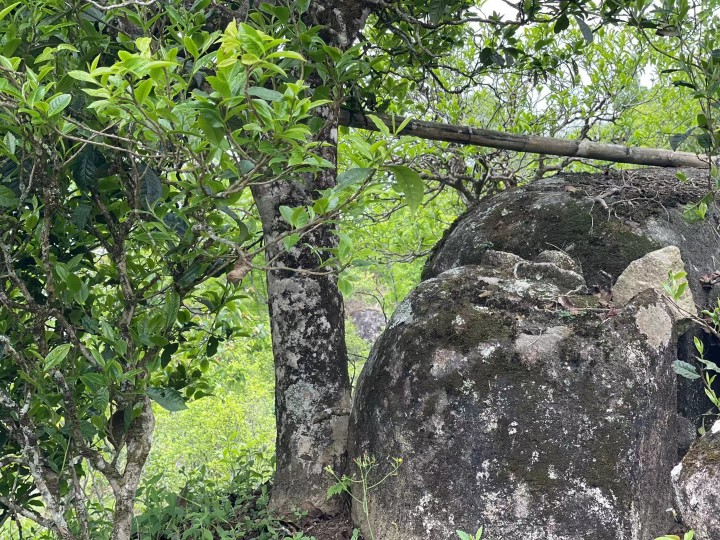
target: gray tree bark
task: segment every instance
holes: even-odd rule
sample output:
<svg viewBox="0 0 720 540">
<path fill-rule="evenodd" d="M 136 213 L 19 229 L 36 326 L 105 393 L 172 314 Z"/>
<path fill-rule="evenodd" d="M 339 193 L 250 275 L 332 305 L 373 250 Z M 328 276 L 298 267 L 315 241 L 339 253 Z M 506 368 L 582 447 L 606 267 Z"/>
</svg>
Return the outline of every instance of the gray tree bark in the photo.
<svg viewBox="0 0 720 540">
<path fill-rule="evenodd" d="M 343 300 L 337 286 L 337 276 L 320 267 L 328 250 L 338 246 L 333 224 L 318 226 L 287 252 L 276 239 L 290 228 L 278 211 L 281 205 L 293 207 L 311 204 L 318 191 L 335 186 L 337 173 L 335 168 L 325 170 L 313 177 L 253 186 L 252 192 L 261 217 L 269 264 L 291 270 L 271 270 L 267 271 L 269 307 L 275 368 L 276 449 L 276 472 L 270 505 L 275 512 L 288 513 L 296 508 L 313 513 L 335 514 L 345 510 L 339 498 L 326 500 L 327 488 L 334 482 L 325 470 L 328 466 L 341 475 L 346 467 L 348 422 L 351 404 L 351 388 L 348 373 Z M 370 12 L 363 1 L 324 0 L 312 2 L 306 16 L 309 24 L 325 26 L 326 30 L 322 34 L 328 44 L 344 49 L 352 45 Z M 325 107 L 321 113 L 328 122 L 315 139 L 328 144 L 319 149 L 321 156 L 333 164 L 337 164 L 337 132 L 339 109 Z"/>
<path fill-rule="evenodd" d="M 127 446 L 126 461 L 124 469 L 117 479 L 108 478 L 115 498 L 115 507 L 113 515 L 113 528 L 111 540 L 130 540 L 132 536 L 132 523 L 135 499 L 140 481 L 143 468 L 147 460 L 152 444 L 155 422 L 152 406 L 149 398 L 144 397 L 142 413 L 131 424 L 126 435 Z"/>
<path fill-rule="evenodd" d="M 290 228 L 278 211 L 281 204 L 293 207 L 311 204 L 314 191 L 335 185 L 335 170 L 327 170 L 304 183 L 283 181 L 253 187 L 253 193 L 262 220 L 268 260 L 275 260 L 272 264 L 295 270 L 272 270 L 267 273 L 269 307 L 276 379 L 275 402 L 277 430 L 276 445 L 276 476 L 271 498 L 271 508 L 284 513 L 296 508 L 310 512 L 335 513 L 341 510 L 335 500 L 325 501 L 325 495 L 331 477 L 323 470 L 328 466 L 339 472 L 345 468 L 348 419 L 351 402 L 345 341 L 343 299 L 338 289 L 336 276 L 321 267 L 323 251 L 336 246 L 337 240 L 331 225 L 321 225 L 288 251 L 276 239 Z M 334 162 L 336 146 L 323 148 L 323 157 Z"/>
</svg>

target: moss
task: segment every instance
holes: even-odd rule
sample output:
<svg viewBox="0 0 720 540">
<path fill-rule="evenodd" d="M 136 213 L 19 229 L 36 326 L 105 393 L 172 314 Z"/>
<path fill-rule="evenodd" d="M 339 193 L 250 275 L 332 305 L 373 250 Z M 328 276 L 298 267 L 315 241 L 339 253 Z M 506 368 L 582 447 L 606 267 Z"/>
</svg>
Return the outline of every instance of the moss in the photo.
<svg viewBox="0 0 720 540">
<path fill-rule="evenodd" d="M 589 295 L 572 295 L 570 299 L 574 307 L 580 310 L 591 308 L 598 308 L 603 307 L 600 300 L 597 296 Z M 573 318 L 579 317 L 583 317 L 589 313 L 585 311 L 580 311 L 579 313 L 573 314 Z M 594 316 L 593 319 L 597 319 Z"/>
<path fill-rule="evenodd" d="M 617 221 L 606 221 L 599 226 L 595 235 L 590 235 L 588 244 L 586 248 L 586 252 L 578 256 L 585 266 L 585 272 L 589 273 L 597 268 L 605 271 L 614 277 L 619 276 L 631 262 L 642 257 L 648 253 L 661 248 L 661 245 L 650 240 L 646 237 L 635 234 L 625 225 Z"/>
<path fill-rule="evenodd" d="M 580 264 L 589 286 L 597 285 L 606 287 L 633 261 L 662 246 L 634 232 L 629 226 L 616 218 L 611 218 L 590 199 L 574 199 L 562 192 L 554 193 L 520 192 L 505 204 L 497 204 L 488 215 L 469 214 L 453 228 L 456 239 L 454 243 L 448 236 L 444 242 L 445 249 L 461 249 L 461 264 L 472 264 L 477 262 L 483 253 L 477 253 L 473 246 L 454 245 L 462 238 L 468 239 L 462 232 L 474 223 L 480 226 L 477 230 L 473 229 L 473 235 L 480 238 L 497 250 L 510 252 L 531 261 L 541 252 L 548 249 L 562 249 Z M 443 258 L 443 248 L 440 247 L 429 263 L 424 277 L 431 277 L 435 258 Z"/>
<path fill-rule="evenodd" d="M 591 210 L 588 203 L 583 204 L 570 200 L 559 200 L 554 204 L 539 207 L 532 206 L 535 198 L 526 195 L 513 204 L 512 209 L 497 221 L 492 224 L 493 214 L 486 230 L 496 230 L 496 234 L 491 234 L 490 239 L 495 245 L 495 249 L 509 251 L 531 260 L 542 251 L 554 246 L 566 251 L 580 263 L 589 285 L 604 281 L 602 271 L 615 278 L 626 268 L 629 263 L 661 247 L 645 237 L 635 234 L 624 224 L 616 220 L 610 220 L 600 212 Z"/>
<path fill-rule="evenodd" d="M 559 205 L 536 207 L 537 195 L 532 193 L 523 193 L 506 208 L 498 208 L 490 214 L 484 224 L 487 231 L 491 231 L 489 239 L 494 245 L 496 250 L 509 251 L 529 260 L 552 245 L 563 248 L 575 243 L 577 239 L 587 235 L 592 227 L 591 217 L 587 210 L 573 201 L 563 201 L 562 213 L 558 212 Z"/>
<path fill-rule="evenodd" d="M 429 339 L 445 339 L 449 345 L 457 347 L 461 352 L 466 352 L 483 342 L 499 340 L 509 338 L 513 333 L 512 326 L 508 321 L 506 317 L 494 312 L 476 311 L 471 304 L 464 304 L 451 311 L 441 311 L 430 321 L 430 325 L 427 329 Z"/>
<path fill-rule="evenodd" d="M 707 435 L 695 441 L 686 455 L 683 460 L 683 476 L 690 476 L 701 470 L 711 468 L 720 468 L 720 446 L 717 435 Z"/>
<path fill-rule="evenodd" d="M 531 490 L 546 493 L 555 491 L 559 483 L 565 482 L 570 466 L 575 472 L 582 471 L 582 476 L 589 487 L 600 486 L 611 491 L 619 500 L 627 500 L 631 495 L 627 481 L 618 470 L 618 449 L 630 447 L 627 431 L 616 429 L 612 423 L 597 424 L 593 439 L 580 443 L 572 460 L 568 460 L 568 454 L 558 451 L 558 441 L 568 441 L 564 430 L 583 429 L 576 424 L 583 415 L 593 418 L 599 418 L 598 403 L 604 403 L 603 399 L 595 395 L 595 391 L 590 385 L 578 389 L 577 397 L 578 403 L 571 408 L 575 413 L 564 422 L 549 420 L 541 431 L 543 437 L 538 437 L 537 425 L 534 430 L 535 437 L 531 442 L 525 441 L 521 445 L 517 444 L 516 435 L 510 435 L 508 418 L 499 421 L 496 433 L 498 449 L 498 454 L 503 456 L 506 466 L 502 473 L 510 483 L 519 478 L 528 483 Z M 537 417 L 539 403 L 545 402 L 546 392 L 539 384 L 534 386 L 534 392 L 525 387 L 526 401 L 522 403 L 512 403 L 511 408 L 515 418 Z M 567 405 L 560 405 L 561 410 L 567 410 Z M 550 470 L 554 471 L 554 476 L 550 477 Z M 522 424 L 517 429 L 522 432 Z"/>
</svg>

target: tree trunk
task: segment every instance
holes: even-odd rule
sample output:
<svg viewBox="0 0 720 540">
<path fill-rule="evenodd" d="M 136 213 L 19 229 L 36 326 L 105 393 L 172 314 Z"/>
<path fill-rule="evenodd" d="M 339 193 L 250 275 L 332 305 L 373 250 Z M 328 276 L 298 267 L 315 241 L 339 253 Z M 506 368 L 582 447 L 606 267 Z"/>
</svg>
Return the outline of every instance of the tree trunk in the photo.
<svg viewBox="0 0 720 540">
<path fill-rule="evenodd" d="M 115 507 L 113 515 L 113 528 L 111 540 L 130 540 L 132 536 L 132 521 L 134 514 L 134 503 L 142 472 L 151 448 L 155 422 L 150 399 L 144 396 L 142 413 L 131 424 L 126 435 L 127 445 L 127 452 L 125 468 L 120 481 L 116 483 L 111 482 L 115 501 Z"/>
<path fill-rule="evenodd" d="M 306 235 L 289 252 L 275 239 L 290 228 L 278 211 L 281 204 L 293 207 L 311 204 L 317 190 L 335 186 L 336 169 L 326 169 L 314 177 L 296 182 L 284 181 L 255 186 L 252 191 L 261 217 L 270 266 L 280 266 L 296 270 L 272 270 L 267 273 L 269 306 L 276 378 L 275 399 L 277 427 L 276 450 L 276 475 L 271 497 L 271 508 L 277 512 L 288 513 L 295 508 L 314 513 L 334 514 L 341 510 L 338 500 L 325 500 L 326 488 L 332 483 L 326 467 L 342 472 L 345 466 L 348 419 L 351 401 L 345 340 L 343 299 L 337 287 L 337 277 L 320 267 L 326 249 L 336 247 L 337 241 L 332 225 L 323 225 Z M 329 130 L 324 138 L 332 144 L 321 149 L 322 157 L 336 164 L 336 129 Z"/>
<path fill-rule="evenodd" d="M 326 501 L 327 488 L 333 483 L 325 468 L 330 467 L 339 474 L 344 473 L 347 459 L 347 432 L 351 401 L 351 388 L 348 373 L 343 300 L 337 286 L 337 275 L 327 273 L 320 267 L 327 250 L 338 246 L 333 225 L 322 225 L 306 235 L 288 252 L 276 239 L 291 228 L 278 213 L 281 205 L 294 207 L 312 204 L 317 192 L 336 185 L 336 168 L 330 168 L 310 178 L 252 186 L 252 192 L 262 221 L 269 265 L 293 270 L 272 270 L 267 272 L 269 308 L 275 367 L 276 449 L 276 471 L 270 506 L 275 512 L 288 513 L 295 508 L 314 513 L 334 514 L 346 510 L 338 498 Z M 308 26 L 322 26 L 321 36 L 330 45 L 345 49 L 352 45 L 372 10 L 365 0 L 313 0 L 303 18 Z M 316 140 L 327 144 L 318 150 L 321 156 L 333 164 L 337 164 L 337 131 L 339 110 L 326 108 L 321 112 L 327 121 L 325 129 L 316 135 Z M 309 85 L 322 84 L 317 74 L 309 74 Z M 253 3 L 243 0 L 240 9 L 251 10 Z"/>
</svg>

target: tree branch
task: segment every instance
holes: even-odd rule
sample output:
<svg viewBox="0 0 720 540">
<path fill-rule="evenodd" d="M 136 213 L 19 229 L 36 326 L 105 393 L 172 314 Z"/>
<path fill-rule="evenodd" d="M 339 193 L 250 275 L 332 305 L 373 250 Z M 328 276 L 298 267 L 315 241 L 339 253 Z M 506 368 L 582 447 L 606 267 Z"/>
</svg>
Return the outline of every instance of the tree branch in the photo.
<svg viewBox="0 0 720 540">
<path fill-rule="evenodd" d="M 709 157 L 686 152 L 678 152 L 662 149 L 631 147 L 621 145 L 563 139 L 539 136 L 529 136 L 510 134 L 497 131 L 458 125 L 412 120 L 397 135 L 408 135 L 426 139 L 531 153 L 602 160 L 612 162 L 675 168 L 683 167 L 705 169 L 709 168 Z M 364 113 L 341 110 L 339 121 L 340 125 L 374 131 L 378 131 L 377 127 Z M 406 118 L 372 113 L 389 126 L 401 124 Z"/>
</svg>

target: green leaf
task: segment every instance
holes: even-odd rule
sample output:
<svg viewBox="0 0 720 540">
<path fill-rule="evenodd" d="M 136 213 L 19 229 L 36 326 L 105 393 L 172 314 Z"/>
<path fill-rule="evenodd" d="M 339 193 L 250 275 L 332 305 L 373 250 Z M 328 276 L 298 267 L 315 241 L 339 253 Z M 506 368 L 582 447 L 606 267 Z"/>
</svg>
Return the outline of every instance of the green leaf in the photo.
<svg viewBox="0 0 720 540">
<path fill-rule="evenodd" d="M 17 140 L 15 136 L 12 132 L 8 131 L 3 138 L 3 143 L 9 152 L 14 155 L 16 152 L 16 146 Z"/>
<path fill-rule="evenodd" d="M 80 292 L 82 288 L 82 280 L 74 273 L 68 273 L 67 277 L 66 277 L 65 281 L 70 291 L 76 294 Z"/>
<path fill-rule="evenodd" d="M 260 4 L 260 10 L 264 11 L 276 17 L 281 24 L 286 23 L 289 19 L 290 15 L 290 11 L 287 7 L 283 6 L 273 6 L 266 3 Z"/>
<path fill-rule="evenodd" d="M 16 2 L 1 10 L 0 13 L 0 20 L 2 20 L 16 7 L 22 3 L 23 2 Z"/>
<path fill-rule="evenodd" d="M 300 234 L 294 233 L 283 238 L 283 244 L 286 251 L 288 251 L 297 244 L 300 239 Z"/>
<path fill-rule="evenodd" d="M 696 336 L 693 338 L 695 347 L 698 352 L 701 356 L 704 354 L 704 343 Z"/>
<path fill-rule="evenodd" d="M 247 91 L 248 95 L 260 98 L 269 101 L 281 101 L 283 96 L 281 93 L 271 89 L 260 87 L 250 87 Z"/>
<path fill-rule="evenodd" d="M 146 166 L 140 178 L 140 184 L 139 188 L 140 202 L 143 208 L 147 209 L 153 206 L 162 196 L 162 184 L 160 178 L 150 166 Z"/>
<path fill-rule="evenodd" d="M 689 131 L 685 133 L 677 134 L 670 135 L 669 140 L 670 145 L 673 151 L 676 151 L 689 137 L 692 132 Z"/>
<path fill-rule="evenodd" d="M 435 24 L 439 23 L 445 13 L 446 7 L 446 0 L 430 0 L 428 7 L 428 10 L 431 24 Z"/>
<path fill-rule="evenodd" d="M 718 365 L 713 362 L 703 358 L 698 358 L 699 361 L 704 364 L 705 368 L 705 370 L 711 371 L 716 373 L 720 373 L 720 367 L 718 367 Z"/>
<path fill-rule="evenodd" d="M 584 19 L 577 15 L 573 15 L 574 18 L 585 40 L 588 44 L 592 43 L 594 37 L 593 32 L 587 24 Z"/>
<path fill-rule="evenodd" d="M 297 10 L 298 10 L 298 14 L 302 15 L 306 12 L 309 6 L 310 2 L 310 0 L 296 0 Z"/>
<path fill-rule="evenodd" d="M 713 138 L 710 134 L 706 132 L 701 133 L 696 135 L 696 139 L 698 143 L 702 148 L 706 150 L 710 150 L 713 144 Z"/>
<path fill-rule="evenodd" d="M 256 63 L 266 52 L 266 46 L 259 31 L 249 25 L 241 22 L 238 26 L 237 38 L 240 43 L 242 48 L 247 54 L 242 55 L 241 60 L 244 64 L 247 61 L 250 63 Z M 255 57 L 256 61 L 250 61 L 245 59 L 245 57 Z"/>
<path fill-rule="evenodd" d="M 105 177 L 107 173 L 107 163 L 103 154 L 94 145 L 87 145 L 79 154 L 73 166 L 72 172 L 75 183 L 81 192 L 88 192 L 96 186 L 99 179 Z"/>
<path fill-rule="evenodd" d="M 394 174 L 396 182 L 396 188 L 403 193 L 405 197 L 411 212 L 415 212 L 422 202 L 424 195 L 424 184 L 418 173 L 408 167 L 399 165 L 390 165 L 385 168 Z"/>
<path fill-rule="evenodd" d="M 391 136 L 390 129 L 379 117 L 369 114 L 365 116 L 367 116 L 373 123 L 376 127 L 379 132 L 385 136 Z"/>
<path fill-rule="evenodd" d="M 673 283 L 672 285 L 668 283 L 663 283 L 663 287 L 670 297 L 677 302 L 680 299 L 687 288 L 687 281 L 680 283 Z"/>
<path fill-rule="evenodd" d="M 675 360 L 672 365 L 674 372 L 683 377 L 688 379 L 693 380 L 700 378 L 700 374 L 698 374 L 696 369 L 693 365 L 686 362 L 679 360 Z"/>
<path fill-rule="evenodd" d="M 146 79 L 137 84 L 134 90 L 135 99 L 139 104 L 143 104 L 146 100 L 151 91 L 155 85 L 155 82 L 151 79 Z"/>
<path fill-rule="evenodd" d="M 184 235 L 188 227 L 186 222 L 174 212 L 168 212 L 163 218 L 163 222 L 168 228 L 174 232 L 180 237 Z"/>
<path fill-rule="evenodd" d="M 411 116 L 406 116 L 399 126 L 396 127 L 395 133 L 398 134 L 402 133 L 402 132 L 409 123 L 413 121 L 413 117 Z"/>
<path fill-rule="evenodd" d="M 215 109 L 202 108 L 197 120 L 198 126 L 203 132 L 209 141 L 216 145 L 220 145 L 225 137 L 225 125 Z"/>
<path fill-rule="evenodd" d="M 340 483 L 336 483 L 327 488 L 326 499 L 330 499 L 335 496 L 341 494 L 345 491 L 345 487 Z"/>
<path fill-rule="evenodd" d="M 285 220 L 287 223 L 294 226 L 293 220 L 293 216 L 294 210 L 286 205 L 282 205 L 279 207 L 279 211 L 281 215 Z"/>
<path fill-rule="evenodd" d="M 0 185 L 0 207 L 11 208 L 17 206 L 18 200 L 14 192 L 9 187 Z"/>
<path fill-rule="evenodd" d="M 74 79 L 93 84 L 99 84 L 98 80 L 93 77 L 93 76 L 86 72 L 77 70 L 69 71 L 68 75 Z"/>
<path fill-rule="evenodd" d="M 197 45 L 194 41 L 191 36 L 187 35 L 183 39 L 183 43 L 187 51 L 195 58 L 196 58 L 200 55 Z"/>
<path fill-rule="evenodd" d="M 683 219 L 690 223 L 696 223 L 704 220 L 706 216 L 707 212 L 707 204 L 701 200 L 699 203 L 686 205 L 683 210 Z"/>
<path fill-rule="evenodd" d="M 184 400 L 178 391 L 172 388 L 149 387 L 146 392 L 149 397 L 159 405 L 170 412 L 175 412 L 188 409 L 188 408 Z"/>
<path fill-rule="evenodd" d="M 249 160 L 240 160 L 238 163 L 238 168 L 240 173 L 244 175 L 245 174 L 247 174 L 252 171 L 255 167 L 255 163 Z"/>
<path fill-rule="evenodd" d="M 72 45 L 64 43 L 62 43 L 56 46 L 56 50 L 59 51 L 65 50 L 73 52 L 80 52 L 77 48 Z"/>
<path fill-rule="evenodd" d="M 341 274 L 338 280 L 338 288 L 344 296 L 349 297 L 352 293 L 354 289 L 354 286 L 351 280 L 346 277 L 345 275 Z"/>
<path fill-rule="evenodd" d="M 460 530 L 456 530 L 456 533 L 460 539 L 461 540 L 473 540 L 471 536 L 467 533 L 465 532 Z"/>
<path fill-rule="evenodd" d="M 59 94 L 50 100 L 48 107 L 48 115 L 52 117 L 58 114 L 64 110 L 70 103 L 72 99 L 70 94 Z"/>
<path fill-rule="evenodd" d="M 339 259 L 344 259 L 351 254 L 354 243 L 351 237 L 345 233 L 339 232 L 338 234 L 339 238 L 338 248 L 337 249 Z"/>
<path fill-rule="evenodd" d="M 208 340 L 206 348 L 206 357 L 210 357 L 214 356 L 217 352 L 219 343 L 219 339 L 215 336 L 211 336 Z"/>
<path fill-rule="evenodd" d="M 693 84 L 683 80 L 678 79 L 678 80 L 671 81 L 673 85 L 679 87 L 686 87 L 691 89 L 696 90 L 696 86 Z"/>
<path fill-rule="evenodd" d="M 161 356 L 161 365 L 164 369 L 169 364 L 172 359 L 172 355 L 179 349 L 179 343 L 170 343 L 164 347 Z"/>
<path fill-rule="evenodd" d="M 301 61 L 305 61 L 305 58 L 300 54 L 294 51 L 286 50 L 278 51 L 270 54 L 266 56 L 265 60 L 270 60 L 276 58 L 281 58 L 297 60 Z"/>
<path fill-rule="evenodd" d="M 354 168 L 337 175 L 337 189 L 343 189 L 350 186 L 364 182 L 375 173 L 375 168 Z"/>
<path fill-rule="evenodd" d="M 71 221 L 77 228 L 81 230 L 85 228 L 92 209 L 89 205 L 83 204 L 79 204 L 73 211 L 71 217 Z"/>
<path fill-rule="evenodd" d="M 87 373 L 80 376 L 81 381 L 90 389 L 93 391 L 98 390 L 103 387 L 107 384 L 104 376 L 98 373 Z"/>
<path fill-rule="evenodd" d="M 169 327 L 176 321 L 180 305 L 180 297 L 174 290 L 168 290 L 165 295 L 165 303 L 163 307 L 163 311 L 166 323 L 165 326 Z"/>
<path fill-rule="evenodd" d="M 44 369 L 48 371 L 52 369 L 65 359 L 72 347 L 72 344 L 67 344 L 59 345 L 50 351 L 45 358 L 44 363 Z"/>
<path fill-rule="evenodd" d="M 566 14 L 562 14 L 556 21 L 553 29 L 554 33 L 559 33 L 565 30 L 569 27 L 569 19 Z"/>
</svg>

